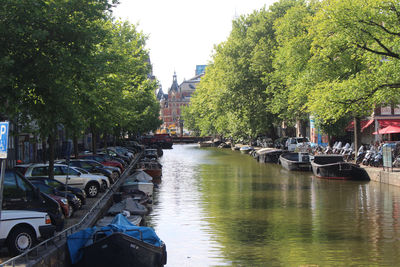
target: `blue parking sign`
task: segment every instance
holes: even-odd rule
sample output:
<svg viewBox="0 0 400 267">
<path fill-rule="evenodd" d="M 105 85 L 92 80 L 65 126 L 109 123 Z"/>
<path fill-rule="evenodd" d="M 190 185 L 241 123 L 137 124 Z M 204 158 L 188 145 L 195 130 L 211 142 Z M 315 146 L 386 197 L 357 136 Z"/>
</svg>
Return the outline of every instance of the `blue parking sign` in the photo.
<svg viewBox="0 0 400 267">
<path fill-rule="evenodd" d="M 7 152 L 8 136 L 9 122 L 0 122 L 0 159 L 6 159 L 7 157 Z"/>
</svg>

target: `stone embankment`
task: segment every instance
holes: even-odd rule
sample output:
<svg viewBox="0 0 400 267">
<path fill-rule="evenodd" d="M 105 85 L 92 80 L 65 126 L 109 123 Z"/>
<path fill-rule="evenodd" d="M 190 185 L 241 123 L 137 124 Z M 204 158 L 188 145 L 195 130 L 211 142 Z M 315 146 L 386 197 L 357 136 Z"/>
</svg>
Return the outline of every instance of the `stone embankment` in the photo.
<svg viewBox="0 0 400 267">
<path fill-rule="evenodd" d="M 387 169 L 373 167 L 366 167 L 361 165 L 367 172 L 372 182 L 373 181 L 391 185 L 400 186 L 400 170 L 399 168 Z"/>
</svg>

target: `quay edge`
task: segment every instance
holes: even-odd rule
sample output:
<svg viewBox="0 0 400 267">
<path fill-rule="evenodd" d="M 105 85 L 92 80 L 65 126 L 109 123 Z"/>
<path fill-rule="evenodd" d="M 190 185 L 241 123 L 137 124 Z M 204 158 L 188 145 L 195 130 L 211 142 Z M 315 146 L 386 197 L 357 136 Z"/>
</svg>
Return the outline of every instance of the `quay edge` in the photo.
<svg viewBox="0 0 400 267">
<path fill-rule="evenodd" d="M 388 171 L 384 170 L 381 168 L 368 167 L 364 167 L 364 168 L 367 172 L 372 182 L 373 181 L 396 186 L 400 186 L 400 170 L 396 169 L 392 171 Z"/>
</svg>

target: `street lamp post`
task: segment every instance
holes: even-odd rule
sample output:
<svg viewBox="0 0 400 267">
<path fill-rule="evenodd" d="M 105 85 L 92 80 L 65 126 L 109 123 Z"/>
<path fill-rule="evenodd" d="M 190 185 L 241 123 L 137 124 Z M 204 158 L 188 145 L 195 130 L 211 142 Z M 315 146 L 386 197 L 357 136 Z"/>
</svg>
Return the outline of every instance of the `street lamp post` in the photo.
<svg viewBox="0 0 400 267">
<path fill-rule="evenodd" d="M 179 121 L 180 133 L 181 138 L 183 135 L 183 130 L 184 120 L 180 118 L 179 119 L 179 120 L 178 123 Z"/>
</svg>

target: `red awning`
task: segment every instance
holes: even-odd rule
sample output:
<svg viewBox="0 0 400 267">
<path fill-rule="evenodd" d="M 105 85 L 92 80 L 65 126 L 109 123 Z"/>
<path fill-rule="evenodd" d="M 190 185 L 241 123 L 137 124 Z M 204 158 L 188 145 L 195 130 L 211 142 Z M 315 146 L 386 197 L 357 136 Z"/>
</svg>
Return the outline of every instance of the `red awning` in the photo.
<svg viewBox="0 0 400 267">
<path fill-rule="evenodd" d="M 375 132 L 372 133 L 374 134 L 385 134 L 400 133 L 400 127 L 398 126 L 397 126 L 390 125 L 386 127 Z"/>
<path fill-rule="evenodd" d="M 380 128 L 385 128 L 389 126 L 396 126 L 400 127 L 400 119 L 379 119 L 378 121 Z"/>
<path fill-rule="evenodd" d="M 361 128 L 361 132 L 362 132 L 371 125 L 374 121 L 375 120 L 363 120 L 360 122 Z M 346 128 L 346 131 L 354 131 L 354 121 L 351 121 Z"/>
</svg>

